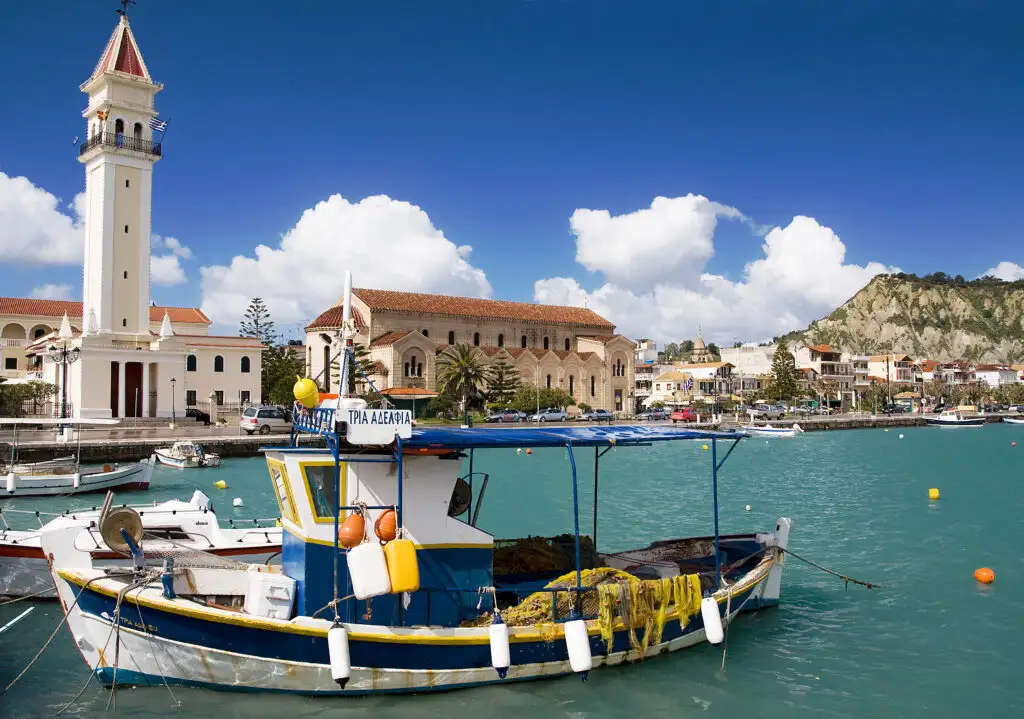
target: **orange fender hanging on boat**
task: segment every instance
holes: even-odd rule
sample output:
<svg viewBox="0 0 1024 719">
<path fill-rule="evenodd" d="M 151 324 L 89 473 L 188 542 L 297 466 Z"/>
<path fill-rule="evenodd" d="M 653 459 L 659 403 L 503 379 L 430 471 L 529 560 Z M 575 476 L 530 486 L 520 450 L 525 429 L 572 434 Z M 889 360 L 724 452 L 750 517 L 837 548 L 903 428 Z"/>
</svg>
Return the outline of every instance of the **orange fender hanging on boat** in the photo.
<svg viewBox="0 0 1024 719">
<path fill-rule="evenodd" d="M 452 454 L 458 451 L 452 448 L 403 448 L 403 454 L 407 455 L 438 456 Z"/>
<path fill-rule="evenodd" d="M 397 534 L 397 514 L 395 509 L 387 509 L 381 513 L 374 524 L 374 531 L 379 540 L 383 543 L 390 542 L 396 538 Z"/>
<path fill-rule="evenodd" d="M 361 513 L 357 511 L 349 514 L 342 523 L 338 531 L 338 540 L 340 545 L 348 549 L 358 546 L 363 541 L 365 533 L 365 522 Z"/>
</svg>

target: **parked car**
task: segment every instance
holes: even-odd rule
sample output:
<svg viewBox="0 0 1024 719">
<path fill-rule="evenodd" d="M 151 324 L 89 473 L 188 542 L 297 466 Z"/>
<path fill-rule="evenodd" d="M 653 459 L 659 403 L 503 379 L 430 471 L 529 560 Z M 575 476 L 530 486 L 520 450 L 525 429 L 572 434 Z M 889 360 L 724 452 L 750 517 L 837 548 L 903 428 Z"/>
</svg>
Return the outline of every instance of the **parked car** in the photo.
<svg viewBox="0 0 1024 719">
<path fill-rule="evenodd" d="M 548 421 L 567 421 L 568 415 L 564 409 L 558 408 L 545 408 L 539 412 L 531 415 L 528 417 L 529 421 L 547 422 Z"/>
<path fill-rule="evenodd" d="M 250 406 L 243 411 L 239 421 L 239 427 L 251 435 L 257 432 L 264 435 L 269 434 L 273 431 L 290 431 L 292 423 L 289 414 L 281 408 L 272 406 Z"/>
<path fill-rule="evenodd" d="M 198 422 L 202 422 L 205 426 L 209 426 L 211 423 L 211 416 L 207 413 L 200 410 L 194 407 L 186 408 L 186 418 L 194 418 Z"/>
<path fill-rule="evenodd" d="M 678 422 L 695 422 L 698 420 L 697 413 L 691 408 L 684 408 L 673 411 L 669 417 L 674 424 Z"/>
<path fill-rule="evenodd" d="M 498 423 L 503 422 L 504 415 L 504 411 L 496 411 L 489 414 L 485 419 L 485 423 Z"/>
<path fill-rule="evenodd" d="M 668 413 L 663 409 L 654 409 L 650 410 L 645 410 L 634 417 L 639 420 L 646 421 L 664 420 L 668 419 Z"/>
<path fill-rule="evenodd" d="M 578 419 L 582 421 L 601 421 L 610 422 L 614 419 L 614 415 L 609 411 L 605 409 L 594 409 L 590 411 L 582 413 Z"/>
<path fill-rule="evenodd" d="M 756 419 L 769 420 L 778 420 L 784 418 L 786 414 L 786 408 L 775 405 L 770 405 L 766 403 L 757 403 L 749 410 Z"/>
<path fill-rule="evenodd" d="M 509 408 L 503 411 L 501 421 L 505 423 L 518 422 L 526 420 L 527 414 L 521 411 Z"/>
<path fill-rule="evenodd" d="M 907 407 L 903 405 L 899 404 L 892 404 L 883 407 L 883 413 L 887 415 L 900 414 L 906 413 L 909 411 Z"/>
</svg>

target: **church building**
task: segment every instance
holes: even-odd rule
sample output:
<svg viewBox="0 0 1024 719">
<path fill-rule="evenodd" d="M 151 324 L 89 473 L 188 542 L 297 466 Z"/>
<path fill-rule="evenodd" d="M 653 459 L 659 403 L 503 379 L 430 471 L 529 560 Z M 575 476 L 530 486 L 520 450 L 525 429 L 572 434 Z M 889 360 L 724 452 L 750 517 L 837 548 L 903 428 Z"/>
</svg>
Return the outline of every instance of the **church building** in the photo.
<svg viewBox="0 0 1024 719">
<path fill-rule="evenodd" d="M 0 297 L 0 320 L 5 378 L 38 378 L 58 385 L 57 398 L 66 396 L 71 415 L 86 418 L 183 416 L 187 404 L 230 404 L 259 399 L 262 344 L 257 339 L 209 335 L 210 320 L 197 308 L 154 307 L 150 301 L 151 207 L 153 166 L 162 158 L 162 144 L 153 138 L 153 127 L 160 127 L 153 99 L 163 86 L 153 81 L 129 25 L 127 15 L 123 13 L 89 79 L 79 87 L 89 98 L 83 114 L 87 127 L 78 155 L 85 170 L 85 190 L 83 299 L 82 303 Z"/>
</svg>

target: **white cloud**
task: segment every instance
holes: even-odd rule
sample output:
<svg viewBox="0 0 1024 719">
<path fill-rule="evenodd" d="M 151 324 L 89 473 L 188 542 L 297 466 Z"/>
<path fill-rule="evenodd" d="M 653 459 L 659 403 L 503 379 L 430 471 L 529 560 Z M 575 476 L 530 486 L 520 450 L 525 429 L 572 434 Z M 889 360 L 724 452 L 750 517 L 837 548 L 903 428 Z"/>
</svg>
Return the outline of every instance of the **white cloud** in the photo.
<svg viewBox="0 0 1024 719">
<path fill-rule="evenodd" d="M 352 270 L 356 286 L 486 297 L 492 292 L 484 272 L 470 264 L 470 246 L 457 246 L 435 228 L 426 212 L 412 204 L 382 195 L 369 197 L 353 204 L 337 193 L 304 212 L 295 226 L 285 233 L 278 247 L 256 246 L 253 256 L 235 256 L 229 265 L 202 267 L 203 309 L 215 322 L 236 323 L 253 296 L 262 296 L 278 324 L 309 320 L 337 302 L 342 292 L 345 270 Z"/>
<path fill-rule="evenodd" d="M 71 286 L 68 284 L 45 284 L 31 290 L 30 297 L 36 299 L 65 300 L 71 299 Z"/>
<path fill-rule="evenodd" d="M 655 283 L 670 281 L 690 287 L 698 281 L 701 269 L 713 254 L 713 236 L 719 217 L 742 218 L 742 214 L 734 208 L 713 202 L 702 196 L 691 194 L 676 198 L 656 197 L 648 208 L 613 217 L 607 210 L 577 209 L 570 218 L 571 231 L 576 235 L 577 249 L 576 259 L 589 270 L 601 272 L 608 281 L 620 287 L 639 292 L 649 291 Z"/>
<path fill-rule="evenodd" d="M 686 273 L 663 271 L 664 255 L 649 253 L 642 223 L 636 226 L 629 243 L 616 247 L 618 265 L 631 268 L 624 274 L 612 268 L 603 271 L 605 283 L 593 292 L 586 292 L 575 279 L 562 277 L 538 280 L 534 289 L 535 300 L 553 304 L 586 305 L 616 324 L 618 331 L 631 336 L 651 337 L 664 342 L 693 337 L 699 324 L 708 340 L 731 345 L 735 340 L 764 339 L 803 327 L 828 313 L 853 295 L 877 273 L 897 271 L 875 262 L 862 266 L 845 263 L 846 247 L 834 231 L 809 217 L 797 216 L 785 227 L 775 227 L 766 234 L 762 248 L 764 256 L 748 263 L 739 282 L 705 272 L 705 264 L 713 252 L 714 217 L 723 215 L 742 219 L 753 228 L 757 226 L 732 209 L 700 198 L 703 202 L 688 201 L 691 212 L 702 216 L 698 232 L 687 235 L 692 238 L 710 230 L 708 244 L 696 243 L 701 251 L 690 256 L 694 266 Z M 648 228 L 657 244 L 664 244 L 664 224 L 654 223 Z M 642 276 L 660 278 L 652 284 L 638 289 L 632 281 Z M 590 228 L 581 225 L 576 242 L 594 242 L 585 236 Z M 602 221 L 597 242 L 607 241 L 607 222 Z M 732 211 L 711 210 L 710 224 L 705 204 Z"/>
<path fill-rule="evenodd" d="M 1004 261 L 999 263 L 994 267 L 984 272 L 982 276 L 993 276 L 1008 282 L 1020 280 L 1024 280 L 1024 267 L 1012 262 Z"/>
<path fill-rule="evenodd" d="M 191 259 L 193 254 L 190 248 L 184 245 L 177 239 L 173 237 L 166 237 L 156 234 L 151 234 L 151 250 L 157 250 L 166 249 L 170 251 L 170 254 L 175 255 L 184 259 Z"/>
<path fill-rule="evenodd" d="M 152 255 L 150 265 L 150 278 L 152 285 L 171 286 L 181 284 L 187 281 L 179 260 L 179 255 L 169 254 L 164 256 Z"/>
<path fill-rule="evenodd" d="M 84 193 L 76 196 L 70 205 L 70 214 L 62 211 L 58 198 L 23 177 L 12 177 L 0 171 L 0 262 L 30 264 L 78 264 L 82 262 L 84 235 L 81 221 L 84 210 Z"/>
</svg>

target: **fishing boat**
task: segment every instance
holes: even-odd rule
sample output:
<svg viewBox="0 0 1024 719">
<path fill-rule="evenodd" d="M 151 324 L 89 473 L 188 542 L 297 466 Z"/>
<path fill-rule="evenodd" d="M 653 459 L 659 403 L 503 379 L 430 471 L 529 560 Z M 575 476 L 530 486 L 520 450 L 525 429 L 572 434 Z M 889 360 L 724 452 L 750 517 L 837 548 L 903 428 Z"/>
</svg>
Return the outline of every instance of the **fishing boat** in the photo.
<svg viewBox="0 0 1024 719">
<path fill-rule="evenodd" d="M 213 453 L 207 453 L 200 444 L 190 441 L 177 441 L 170 447 L 155 449 L 156 458 L 161 464 L 177 468 L 183 468 L 219 467 L 220 461 L 220 455 Z"/>
<path fill-rule="evenodd" d="M 925 416 L 926 423 L 931 426 L 948 427 L 978 427 L 983 426 L 986 422 L 986 418 L 982 416 L 972 415 L 966 413 L 958 409 L 943 410 L 938 416 Z"/>
<path fill-rule="evenodd" d="M 1024 425 L 1024 418 L 1020 418 L 1004 417 L 1002 421 L 1009 424 L 1018 425 Z"/>
<path fill-rule="evenodd" d="M 132 568 L 110 567 L 94 560 L 82 535 L 88 522 L 65 521 L 44 527 L 40 537 L 72 636 L 87 665 L 104 684 L 181 684 L 227 690 L 288 692 L 315 696 L 426 692 L 578 674 L 586 680 L 594 671 L 709 642 L 718 645 L 738 614 L 778 604 L 791 520 L 781 517 L 769 531 L 722 535 L 718 523 L 718 478 L 723 465 L 745 436 L 741 433 L 635 426 L 505 429 L 413 428 L 409 410 L 368 408 L 364 399 L 345 396 L 321 402 L 313 380 L 297 381 L 293 429 L 287 445 L 265 449 L 271 488 L 281 509 L 282 557 L 279 568 L 243 563 L 212 568 L 201 553 L 164 558 L 146 543 L 139 521 L 127 507 L 101 512 L 98 529 L 111 550 L 132 554 Z M 638 453 L 651 445 L 703 438 L 709 444 L 711 504 L 704 536 L 665 539 L 631 551 L 603 552 L 598 541 L 600 458 L 613 449 Z M 557 447 L 566 457 L 567 482 L 561 499 L 545 493 L 545 501 L 565 501 L 573 522 L 556 535 L 498 541 L 478 525 L 488 483 L 505 480 L 480 469 L 486 451 Z M 593 517 L 589 535 L 581 530 L 578 459 L 583 453 L 594 457 Z M 341 387 L 346 387 L 353 329 L 346 300 L 341 333 Z M 322 447 L 297 440 L 315 434 Z"/>
<path fill-rule="evenodd" d="M 274 523 L 274 519 L 241 520 L 230 518 L 222 523 L 206 495 L 197 490 L 189 501 L 174 500 L 131 507 L 141 517 L 146 546 L 157 552 L 201 550 L 215 557 L 257 563 L 267 563 L 280 555 L 282 528 L 264 525 Z M 40 542 L 40 532 L 46 525 L 70 522 L 89 521 L 90 525 L 78 539 L 82 547 L 87 548 L 93 561 L 114 567 L 130 565 L 130 560 L 104 546 L 97 528 L 100 510 L 96 507 L 53 513 L 7 508 L 0 509 L 0 596 L 30 596 L 41 599 L 56 599 L 57 595 Z M 33 529 L 13 529 L 8 521 L 20 517 L 30 517 L 39 521 L 40 527 Z"/>
<path fill-rule="evenodd" d="M 791 438 L 805 431 L 796 422 L 790 427 L 775 427 L 771 424 L 767 424 L 762 426 L 752 425 L 744 425 L 739 429 L 748 436 L 764 437 Z"/>
</svg>

